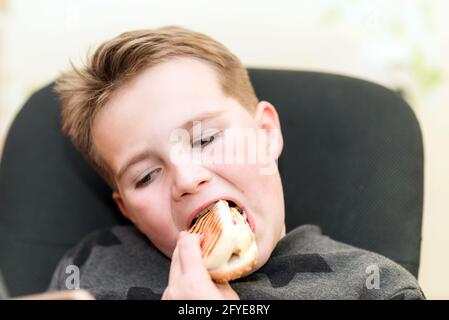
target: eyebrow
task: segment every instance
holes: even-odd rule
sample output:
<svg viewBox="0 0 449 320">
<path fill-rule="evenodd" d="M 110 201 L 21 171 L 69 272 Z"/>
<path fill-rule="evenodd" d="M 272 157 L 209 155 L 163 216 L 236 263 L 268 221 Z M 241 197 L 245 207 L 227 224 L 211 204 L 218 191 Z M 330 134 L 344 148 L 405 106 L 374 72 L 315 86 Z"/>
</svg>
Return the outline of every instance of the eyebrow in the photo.
<svg viewBox="0 0 449 320">
<path fill-rule="evenodd" d="M 121 179 L 128 169 L 139 162 L 140 162 L 152 156 L 153 154 L 154 153 L 147 149 L 143 149 L 145 150 L 140 151 L 129 158 L 125 163 L 119 170 L 117 174 L 117 175 L 118 180 L 122 180 Z"/>
<path fill-rule="evenodd" d="M 194 118 L 189 120 L 185 122 L 180 126 L 177 128 L 182 128 L 187 129 L 192 127 L 194 121 L 201 121 L 208 120 L 208 119 L 216 117 L 220 115 L 225 111 L 223 110 L 216 110 L 218 111 L 206 112 L 194 117 Z"/>
<path fill-rule="evenodd" d="M 131 156 L 119 170 L 117 174 L 117 179 L 120 180 L 129 168 L 138 163 L 154 155 L 154 153 L 148 149 L 144 149 Z M 218 116 L 224 112 L 223 110 L 217 110 L 219 111 L 206 112 L 195 117 L 185 122 L 177 128 L 182 128 L 187 129 L 192 127 L 194 121 L 203 121 Z"/>
</svg>

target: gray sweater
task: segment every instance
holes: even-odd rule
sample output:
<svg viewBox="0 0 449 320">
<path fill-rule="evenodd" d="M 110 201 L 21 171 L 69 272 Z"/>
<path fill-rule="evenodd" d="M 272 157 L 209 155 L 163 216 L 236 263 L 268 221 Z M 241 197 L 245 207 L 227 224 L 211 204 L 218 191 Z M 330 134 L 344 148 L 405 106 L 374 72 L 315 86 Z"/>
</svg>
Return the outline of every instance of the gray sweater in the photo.
<svg viewBox="0 0 449 320">
<path fill-rule="evenodd" d="M 322 235 L 320 228 L 312 225 L 303 225 L 293 230 L 280 240 L 267 263 L 256 272 L 244 278 L 231 282 L 232 286 L 242 299 L 424 299 L 424 295 L 414 277 L 402 267 L 390 260 L 377 254 L 340 243 Z M 120 226 L 92 234 L 67 253 L 60 262 L 52 278 L 49 291 L 71 288 L 75 285 L 88 290 L 98 299 L 159 299 L 168 283 L 170 260 L 157 250 L 149 240 L 133 226 Z M 76 275 L 71 264 L 79 268 L 79 283 L 73 281 Z"/>
</svg>

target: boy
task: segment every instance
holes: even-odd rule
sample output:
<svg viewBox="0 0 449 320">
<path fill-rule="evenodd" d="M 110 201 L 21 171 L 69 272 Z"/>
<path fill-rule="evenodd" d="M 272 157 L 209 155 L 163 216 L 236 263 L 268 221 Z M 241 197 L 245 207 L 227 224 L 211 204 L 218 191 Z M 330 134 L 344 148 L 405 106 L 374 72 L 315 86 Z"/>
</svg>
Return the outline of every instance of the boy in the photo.
<svg viewBox="0 0 449 320">
<path fill-rule="evenodd" d="M 101 45 L 84 69 L 76 69 L 62 76 L 56 88 L 62 99 L 62 129 L 113 189 L 112 196 L 121 211 L 136 227 L 118 227 L 92 235 L 68 253 L 60 263 L 50 286 L 51 290 L 66 289 L 66 267 L 73 264 L 80 269 L 80 286 L 94 294 L 97 299 L 239 299 L 371 299 L 422 299 L 423 295 L 416 281 L 407 271 L 384 257 L 336 242 L 322 235 L 317 226 L 301 226 L 286 235 L 285 231 L 282 183 L 275 164 L 282 151 L 283 141 L 276 108 L 267 101 L 258 101 L 245 69 L 237 58 L 222 45 L 206 36 L 177 26 L 125 33 Z M 186 232 L 199 210 L 220 199 L 232 201 L 245 211 L 248 222 L 255 234 L 259 254 L 254 268 L 244 277 L 231 283 L 217 284 L 211 280 L 201 255 L 201 236 Z M 232 143 L 232 138 L 245 136 L 246 141 L 237 148 Z M 367 269 L 378 271 L 378 277 L 368 278 Z"/>
</svg>

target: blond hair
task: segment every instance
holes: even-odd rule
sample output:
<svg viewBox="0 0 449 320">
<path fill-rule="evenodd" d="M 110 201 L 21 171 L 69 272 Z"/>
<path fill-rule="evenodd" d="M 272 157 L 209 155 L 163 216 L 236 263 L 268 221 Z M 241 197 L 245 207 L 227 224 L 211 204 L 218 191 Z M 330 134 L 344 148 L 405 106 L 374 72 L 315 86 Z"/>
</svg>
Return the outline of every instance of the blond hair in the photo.
<svg viewBox="0 0 449 320">
<path fill-rule="evenodd" d="M 92 142 L 92 124 L 97 113 L 108 101 L 113 93 L 143 70 L 175 57 L 184 56 L 198 58 L 210 64 L 216 71 L 224 94 L 234 98 L 243 106 L 251 112 L 255 110 L 258 101 L 246 69 L 242 65 L 238 58 L 227 49 L 224 45 L 205 35 L 184 28 L 171 26 L 157 29 L 140 30 L 123 33 L 116 37 L 100 45 L 94 53 L 87 61 L 83 68 L 76 68 L 72 63 L 72 70 L 63 74 L 56 82 L 55 91 L 59 94 L 62 107 L 62 129 L 76 147 L 102 176 L 112 189 L 116 189 L 112 171 L 95 151 Z"/>
</svg>

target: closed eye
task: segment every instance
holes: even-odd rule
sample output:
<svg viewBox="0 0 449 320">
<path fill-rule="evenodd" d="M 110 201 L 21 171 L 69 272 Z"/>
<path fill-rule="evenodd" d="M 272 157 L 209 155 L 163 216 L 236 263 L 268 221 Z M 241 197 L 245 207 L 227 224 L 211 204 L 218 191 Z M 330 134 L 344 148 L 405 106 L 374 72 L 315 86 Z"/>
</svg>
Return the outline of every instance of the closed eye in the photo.
<svg viewBox="0 0 449 320">
<path fill-rule="evenodd" d="M 149 184 L 153 181 L 155 176 L 161 169 L 162 168 L 158 168 L 148 173 L 141 179 L 137 182 L 135 186 L 136 188 L 140 188 L 145 186 Z"/>
<path fill-rule="evenodd" d="M 215 140 L 222 132 L 223 131 L 218 131 L 213 134 L 207 136 L 203 136 L 199 139 L 195 140 L 192 144 L 192 148 L 198 148 L 207 146 L 209 144 Z"/>
</svg>

